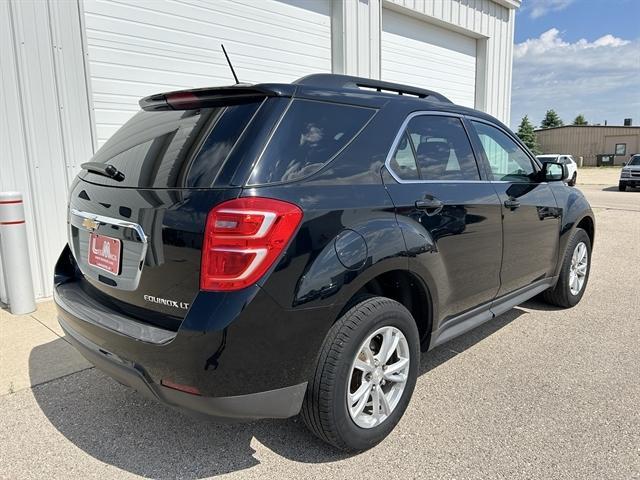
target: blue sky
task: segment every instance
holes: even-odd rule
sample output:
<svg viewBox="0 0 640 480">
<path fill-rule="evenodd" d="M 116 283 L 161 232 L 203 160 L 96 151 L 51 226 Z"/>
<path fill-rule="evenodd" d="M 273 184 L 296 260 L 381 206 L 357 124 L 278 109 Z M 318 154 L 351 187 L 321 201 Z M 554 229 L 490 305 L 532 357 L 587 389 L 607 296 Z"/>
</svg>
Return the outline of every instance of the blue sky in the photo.
<svg viewBox="0 0 640 480">
<path fill-rule="evenodd" d="M 571 123 L 577 114 L 582 113 L 590 123 L 622 124 L 624 118 L 633 117 L 635 125 L 640 125 L 640 0 L 524 0 L 516 16 L 512 109 L 511 124 L 515 129 L 525 113 L 535 125 L 539 125 L 546 110 L 554 108 L 566 123 Z"/>
</svg>

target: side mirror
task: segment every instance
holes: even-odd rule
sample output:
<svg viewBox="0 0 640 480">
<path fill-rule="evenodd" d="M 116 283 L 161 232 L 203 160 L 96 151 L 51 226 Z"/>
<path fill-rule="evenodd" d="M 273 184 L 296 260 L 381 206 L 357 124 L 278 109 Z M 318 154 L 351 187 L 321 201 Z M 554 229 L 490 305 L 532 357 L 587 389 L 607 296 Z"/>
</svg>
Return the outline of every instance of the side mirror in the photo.
<svg viewBox="0 0 640 480">
<path fill-rule="evenodd" d="M 624 167 L 628 164 L 625 162 L 624 162 L 622 163 L 622 167 Z"/>
<path fill-rule="evenodd" d="M 563 181 L 567 179 L 568 173 L 565 165 L 555 162 L 543 162 L 543 172 L 544 180 L 548 182 Z"/>
</svg>

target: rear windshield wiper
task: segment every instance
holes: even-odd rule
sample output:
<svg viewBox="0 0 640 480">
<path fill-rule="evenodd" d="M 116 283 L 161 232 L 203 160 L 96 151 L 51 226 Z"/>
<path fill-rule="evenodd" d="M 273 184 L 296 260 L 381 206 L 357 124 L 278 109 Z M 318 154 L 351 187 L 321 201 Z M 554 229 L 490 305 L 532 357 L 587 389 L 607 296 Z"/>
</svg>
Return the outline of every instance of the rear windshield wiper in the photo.
<svg viewBox="0 0 640 480">
<path fill-rule="evenodd" d="M 90 172 L 107 177 L 111 178 L 119 182 L 123 181 L 125 179 L 125 175 L 114 166 L 105 163 L 97 162 L 86 162 L 81 165 L 81 168 Z"/>
</svg>

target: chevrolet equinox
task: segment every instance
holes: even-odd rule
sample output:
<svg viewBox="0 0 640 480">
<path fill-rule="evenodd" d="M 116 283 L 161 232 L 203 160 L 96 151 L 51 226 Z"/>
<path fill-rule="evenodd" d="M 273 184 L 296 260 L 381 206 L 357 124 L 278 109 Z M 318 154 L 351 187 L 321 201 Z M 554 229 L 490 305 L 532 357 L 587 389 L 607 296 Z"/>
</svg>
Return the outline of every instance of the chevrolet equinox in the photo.
<svg viewBox="0 0 640 480">
<path fill-rule="evenodd" d="M 68 212 L 68 243 L 55 266 L 55 296 L 61 325 L 73 345 L 93 364 L 118 381 L 171 406 L 216 417 L 247 419 L 301 416 L 314 435 L 342 450 L 357 451 L 372 447 L 390 433 L 404 413 L 415 387 L 421 354 L 538 295 L 557 307 L 572 307 L 580 301 L 588 282 L 595 224 L 593 214 L 581 191 L 565 186 L 566 168 L 557 162 L 539 162 L 507 127 L 486 113 L 456 105 L 436 92 L 381 81 L 318 73 L 289 84 L 260 84 L 186 90 L 149 96 L 140 101 L 141 109 L 98 150 L 71 185 Z"/>
</svg>

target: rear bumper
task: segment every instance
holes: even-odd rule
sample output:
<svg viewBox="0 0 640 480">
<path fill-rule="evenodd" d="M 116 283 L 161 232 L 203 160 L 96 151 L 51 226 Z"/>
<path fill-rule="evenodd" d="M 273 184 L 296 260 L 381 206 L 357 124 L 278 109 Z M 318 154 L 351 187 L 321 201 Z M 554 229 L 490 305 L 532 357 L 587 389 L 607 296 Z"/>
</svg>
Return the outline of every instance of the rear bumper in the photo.
<svg viewBox="0 0 640 480">
<path fill-rule="evenodd" d="M 147 397 L 155 399 L 168 406 L 220 418 L 252 419 L 265 418 L 286 418 L 296 415 L 300 410 L 306 389 L 306 382 L 288 387 L 250 394 L 224 397 L 207 397 L 186 393 L 155 383 L 150 379 L 143 366 L 131 361 L 124 360 L 115 354 L 105 350 L 75 331 L 63 318 L 59 316 L 59 322 L 71 344 L 91 363 L 99 369 L 119 382 L 136 390 Z"/>
<path fill-rule="evenodd" d="M 283 309 L 267 294 L 258 287 L 231 293 L 200 292 L 178 331 L 165 330 L 136 319 L 97 300 L 84 289 L 82 278 L 55 283 L 54 294 L 59 322 L 70 342 L 91 363 L 118 381 L 169 406 L 221 418 L 249 419 L 290 417 L 299 413 L 316 355 L 330 325 L 330 317 L 325 309 L 309 309 L 298 312 Z M 165 386 L 168 382 L 189 387 L 200 394 L 193 394 Z"/>
<path fill-rule="evenodd" d="M 258 285 L 232 292 L 197 292 L 187 313 L 175 329 L 159 327 L 165 324 L 145 311 L 102 298 L 79 272 L 67 247 L 56 265 L 53 290 L 59 321 L 71 343 L 92 363 L 122 383 L 168 405 L 219 417 L 252 419 L 289 417 L 299 413 L 307 384 L 315 365 L 317 354 L 336 313 L 326 307 L 299 309 L 285 309 Z M 186 386 L 185 391 L 168 387 Z"/>
</svg>

